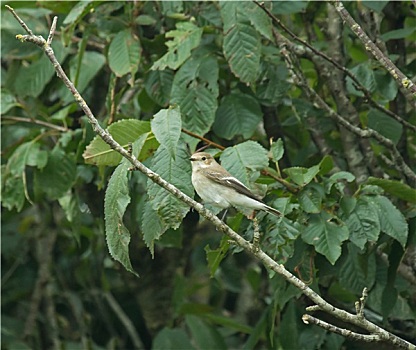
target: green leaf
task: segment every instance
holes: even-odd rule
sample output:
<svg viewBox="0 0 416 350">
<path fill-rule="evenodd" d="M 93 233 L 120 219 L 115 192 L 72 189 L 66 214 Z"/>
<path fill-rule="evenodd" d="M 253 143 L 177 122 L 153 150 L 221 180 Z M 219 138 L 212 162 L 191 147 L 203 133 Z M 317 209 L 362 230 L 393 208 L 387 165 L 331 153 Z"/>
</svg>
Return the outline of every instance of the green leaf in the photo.
<svg viewBox="0 0 416 350">
<path fill-rule="evenodd" d="M 414 25 L 410 27 L 393 30 L 385 33 L 380 36 L 383 41 L 393 40 L 406 38 L 412 35 L 416 30 L 416 25 L 415 27 Z"/>
<path fill-rule="evenodd" d="M 304 211 L 308 213 L 319 213 L 322 209 L 322 202 L 325 196 L 324 190 L 322 186 L 318 184 L 310 184 L 301 190 L 298 197 L 299 203 Z"/>
<path fill-rule="evenodd" d="M 268 166 L 269 159 L 268 158 L 267 150 L 262 147 L 259 143 L 252 141 L 246 141 L 246 142 L 227 148 L 221 155 L 221 165 L 229 171 L 234 176 L 248 186 L 251 179 L 248 169 L 252 171 L 260 170 Z"/>
<path fill-rule="evenodd" d="M 260 36 L 250 23 L 246 22 L 236 22 L 230 29 L 224 33 L 223 49 L 224 55 L 231 69 L 235 76 L 245 83 L 254 83 L 258 75 L 260 66 L 261 46 Z M 223 13 L 222 8 L 220 13 Z"/>
<path fill-rule="evenodd" d="M 197 345 L 198 349 L 227 349 L 227 346 L 223 338 L 216 328 L 205 322 L 198 317 L 191 315 L 186 315 L 185 320 L 187 325 L 190 330 L 192 337 L 194 341 Z"/>
<path fill-rule="evenodd" d="M 382 13 L 384 7 L 389 3 L 385 1 L 376 1 L 370 0 L 372 1 L 362 1 L 362 4 L 367 7 L 377 12 Z"/>
<path fill-rule="evenodd" d="M 305 242 L 314 246 L 317 252 L 325 256 L 333 266 L 341 254 L 341 248 L 342 242 L 348 239 L 349 234 L 348 229 L 345 225 L 338 225 L 330 220 L 334 219 L 329 214 L 322 212 L 318 215 L 312 215 L 308 226 L 302 234 L 302 237 Z"/>
<path fill-rule="evenodd" d="M 342 193 L 344 188 L 344 184 L 339 181 L 344 180 L 347 182 L 351 182 L 355 180 L 355 176 L 351 173 L 346 171 L 341 171 L 329 176 L 331 177 L 327 180 L 325 185 L 327 194 L 328 192 L 329 194 L 331 190 L 333 185 L 336 184 L 339 191 Z"/>
<path fill-rule="evenodd" d="M 151 128 L 153 133 L 161 146 L 165 147 L 174 159 L 176 155 L 176 151 L 178 143 L 181 133 L 181 116 L 179 107 L 171 107 L 171 108 L 160 110 L 154 117 L 151 121 Z"/>
<path fill-rule="evenodd" d="M 273 2 L 272 12 L 275 14 L 282 15 L 287 15 L 295 13 L 304 12 L 309 2 L 307 1 L 276 1 L 278 2 Z"/>
<path fill-rule="evenodd" d="M 283 141 L 280 137 L 277 141 L 272 143 L 270 151 L 271 151 L 273 161 L 278 162 L 283 157 L 284 153 L 284 146 Z"/>
<path fill-rule="evenodd" d="M 129 143 L 133 142 L 139 138 L 143 134 L 148 133 L 146 142 L 152 139 L 152 135 L 149 133 L 151 129 L 150 122 L 133 119 L 124 119 L 110 125 L 107 130 L 112 136 L 122 147 L 127 148 Z M 97 134 L 95 137 L 86 148 L 83 154 L 83 158 L 87 164 L 115 166 L 120 163 L 122 156 L 117 152 L 111 149 L 109 145 L 102 140 Z M 157 142 L 156 142 L 156 149 L 158 144 Z"/>
<path fill-rule="evenodd" d="M 152 348 L 153 349 L 190 349 L 188 350 L 196 349 L 192 345 L 187 334 L 184 330 L 180 329 L 170 329 L 165 327 L 157 334 L 153 341 Z"/>
<path fill-rule="evenodd" d="M 87 1 L 82 1 L 75 4 L 75 5 L 68 14 L 66 18 L 64 19 L 63 24 L 64 25 L 72 24 L 78 21 L 85 15 L 89 12 L 90 6 L 92 2 L 91 0 L 85 0 Z"/>
<path fill-rule="evenodd" d="M 181 109 L 183 127 L 188 130 L 198 134 L 203 135 L 209 131 L 215 119 L 215 112 L 217 108 L 217 98 L 219 93 L 218 82 L 219 69 L 217 60 L 211 53 L 205 50 L 197 50 L 185 64 L 176 73 L 173 81 L 171 97 L 171 103 L 179 105 Z"/>
<path fill-rule="evenodd" d="M 374 92 L 376 85 L 375 77 L 374 72 L 372 68 L 368 62 L 360 64 L 350 70 L 351 73 L 355 75 L 355 76 L 365 88 L 371 92 Z M 364 96 L 363 92 L 357 90 L 354 86 L 355 83 L 352 82 L 351 78 L 347 77 L 346 82 L 347 91 L 352 94 L 356 96 L 360 96 L 360 97 Z"/>
<path fill-rule="evenodd" d="M 354 245 L 350 244 L 348 246 L 348 253 L 339 270 L 339 279 L 343 287 L 358 295 L 362 293 L 364 287 L 367 287 L 370 291 L 376 281 L 376 259 L 375 254 L 366 255 L 361 253 Z"/>
<path fill-rule="evenodd" d="M 362 198 L 364 199 L 378 211 L 379 220 L 380 224 L 380 229 L 385 233 L 395 239 L 401 244 L 404 250 L 406 245 L 408 234 L 408 225 L 402 213 L 393 205 L 389 199 L 383 196 L 377 195 L 379 196 L 366 196 Z"/>
<path fill-rule="evenodd" d="M 229 248 L 229 244 L 228 240 L 225 235 L 221 241 L 220 245 L 217 249 L 211 250 L 210 246 L 206 245 L 204 249 L 206 253 L 206 256 L 208 265 L 210 272 L 210 277 L 214 277 L 217 270 L 221 262 L 225 257 L 227 253 Z"/>
<path fill-rule="evenodd" d="M 159 147 L 152 159 L 151 169 L 157 173 L 165 180 L 172 184 L 189 196 L 193 196 L 194 190 L 191 181 L 191 166 L 189 160 L 189 155 L 184 144 L 180 143 L 177 150 L 175 159 L 171 158 L 170 151 L 163 147 Z M 176 198 L 161 187 L 149 179 L 147 183 L 149 200 L 152 204 L 152 208 L 156 210 L 163 224 L 170 228 L 178 229 L 183 219 L 189 210 L 189 207 L 184 203 Z"/>
<path fill-rule="evenodd" d="M 154 242 L 159 239 L 166 231 L 168 227 L 164 223 L 161 218 L 158 214 L 156 210 L 154 210 L 151 202 L 147 200 L 144 205 L 142 216 L 141 225 L 143 236 L 146 245 L 149 249 L 154 259 Z"/>
<path fill-rule="evenodd" d="M 362 250 L 368 241 L 377 241 L 380 233 L 380 224 L 377 209 L 375 208 L 366 201 L 361 199 L 359 199 L 356 204 L 354 209 L 348 216 L 344 215 L 342 218 L 347 226 L 349 230 L 350 234 L 350 241 L 354 243 L 358 247 Z"/>
<path fill-rule="evenodd" d="M 5 181 L 4 186 L 2 186 L 2 196 L 1 201 L 3 206 L 10 210 L 14 208 L 19 212 L 22 210 L 25 200 L 25 186 L 23 180 L 23 175 L 9 175 Z"/>
<path fill-rule="evenodd" d="M 416 190 L 408 185 L 396 180 L 392 180 L 379 178 L 369 177 L 367 183 L 371 185 L 376 185 L 382 188 L 386 192 L 406 201 L 413 204 L 416 204 Z"/>
<path fill-rule="evenodd" d="M 315 176 L 319 173 L 320 169 L 320 165 L 316 165 L 310 168 L 296 167 L 287 168 L 283 170 L 290 178 L 295 183 L 300 186 L 304 186 L 311 182 Z"/>
<path fill-rule="evenodd" d="M 271 18 L 257 5 L 255 3 L 246 1 L 248 2 L 237 2 L 238 9 L 239 13 L 245 16 L 259 33 L 268 39 L 273 41 L 272 22 Z"/>
<path fill-rule="evenodd" d="M 402 124 L 380 111 L 373 109 L 372 108 L 368 114 L 368 127 L 378 132 L 382 135 L 392 140 L 396 145 L 400 139 L 403 132 L 403 128 Z"/>
<path fill-rule="evenodd" d="M 167 106 L 169 102 L 170 98 L 173 80 L 174 76 L 173 71 L 169 69 L 166 69 L 162 71 L 158 70 L 154 71 L 151 70 L 147 76 L 145 82 L 145 88 L 148 95 L 152 100 L 161 106 Z"/>
<path fill-rule="evenodd" d="M 108 54 L 108 60 L 110 68 L 118 78 L 130 73 L 132 77 L 132 82 L 134 76 L 138 69 L 140 63 L 141 53 L 141 46 L 138 37 L 134 35 L 130 29 L 126 29 L 117 33 L 117 34 L 112 41 L 109 47 Z"/>
<path fill-rule="evenodd" d="M 8 89 L 2 88 L 1 91 L 1 102 L 0 107 L 1 111 L 0 114 L 2 115 L 9 111 L 12 108 L 19 105 L 15 97 Z"/>
<path fill-rule="evenodd" d="M 16 77 L 15 78 L 15 85 L 16 94 L 23 98 L 26 96 L 38 97 L 48 83 L 56 74 L 55 70 L 49 59 L 43 54 L 41 58 L 27 66 L 24 66 L 19 69 Z M 58 61 L 62 62 L 69 51 L 61 45 L 61 41 L 55 41 L 53 44 L 55 54 Z"/>
<path fill-rule="evenodd" d="M 130 164 L 125 158 L 114 171 L 108 183 L 105 195 L 104 211 L 105 219 L 105 223 L 106 241 L 110 254 L 115 260 L 120 262 L 124 266 L 126 270 L 138 276 L 138 274 L 134 271 L 129 258 L 129 250 L 130 234 L 123 222 L 123 217 L 127 207 L 131 200 L 128 188 L 128 176 Z"/>
<path fill-rule="evenodd" d="M 37 188 L 42 190 L 50 199 L 55 200 L 63 196 L 74 184 L 76 177 L 76 167 L 75 160 L 68 156 L 61 148 L 56 146 L 49 155 L 47 164 L 44 168 L 36 172 L 35 181 Z"/>
<path fill-rule="evenodd" d="M 166 35 L 166 38 L 172 38 L 172 41 L 167 41 L 166 44 L 168 47 L 168 52 L 153 64 L 151 68 L 153 70 L 163 70 L 168 67 L 174 70 L 178 69 L 190 56 L 193 49 L 199 46 L 202 37 L 203 29 L 196 26 L 190 22 L 178 22 L 176 25 L 176 30 L 169 31 Z"/>
<path fill-rule="evenodd" d="M 213 126 L 214 132 L 220 137 L 230 140 L 237 135 L 241 135 L 246 139 L 251 137 L 262 119 L 262 112 L 260 106 L 255 98 L 250 95 L 237 92 L 235 92 L 223 98 L 220 105 L 217 110 L 215 122 Z"/>
</svg>

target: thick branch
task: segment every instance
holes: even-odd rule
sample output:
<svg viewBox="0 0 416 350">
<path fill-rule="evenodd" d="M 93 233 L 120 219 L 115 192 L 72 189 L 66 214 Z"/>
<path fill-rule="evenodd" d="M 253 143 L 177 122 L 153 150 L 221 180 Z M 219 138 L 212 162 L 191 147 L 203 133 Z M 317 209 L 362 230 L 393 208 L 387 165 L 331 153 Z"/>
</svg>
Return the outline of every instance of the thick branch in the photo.
<svg viewBox="0 0 416 350">
<path fill-rule="evenodd" d="M 214 224 L 219 230 L 223 232 L 247 252 L 259 260 L 268 268 L 281 275 L 290 283 L 297 287 L 317 305 L 322 310 L 334 316 L 352 324 L 359 326 L 371 333 L 379 335 L 380 340 L 386 341 L 393 345 L 398 346 L 404 349 L 416 349 L 416 347 L 381 328 L 367 320 L 337 308 L 328 303 L 304 283 L 275 261 L 263 251 L 257 248 L 251 243 L 240 236 L 201 204 L 195 201 L 177 188 L 163 179 L 157 174 L 145 166 L 114 140 L 110 134 L 100 126 L 90 109 L 73 84 L 66 75 L 56 58 L 52 49 L 47 43 L 45 39 L 39 36 L 27 35 L 18 35 L 17 38 L 22 41 L 26 41 L 34 43 L 43 49 L 55 68 L 58 75 L 71 92 L 78 103 L 86 115 L 94 130 L 109 146 L 131 162 L 134 167 L 160 186 L 180 200 L 196 210 L 202 216 Z M 15 12 L 9 6 L 11 13 Z"/>
</svg>

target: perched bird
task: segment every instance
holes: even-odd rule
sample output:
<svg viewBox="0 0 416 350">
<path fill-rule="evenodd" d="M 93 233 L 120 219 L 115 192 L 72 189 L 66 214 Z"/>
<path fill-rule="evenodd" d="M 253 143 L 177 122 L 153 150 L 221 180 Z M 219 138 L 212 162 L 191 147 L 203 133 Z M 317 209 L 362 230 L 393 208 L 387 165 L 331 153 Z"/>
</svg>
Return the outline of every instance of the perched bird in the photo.
<svg viewBox="0 0 416 350">
<path fill-rule="evenodd" d="M 231 206 L 255 210 L 262 210 L 274 215 L 279 216 L 283 215 L 277 210 L 267 205 L 259 198 L 250 191 L 244 184 L 234 177 L 219 164 L 216 161 L 210 154 L 203 152 L 193 153 L 190 159 L 192 166 L 192 183 L 196 191 L 203 201 L 216 207 L 224 209 Z"/>
</svg>

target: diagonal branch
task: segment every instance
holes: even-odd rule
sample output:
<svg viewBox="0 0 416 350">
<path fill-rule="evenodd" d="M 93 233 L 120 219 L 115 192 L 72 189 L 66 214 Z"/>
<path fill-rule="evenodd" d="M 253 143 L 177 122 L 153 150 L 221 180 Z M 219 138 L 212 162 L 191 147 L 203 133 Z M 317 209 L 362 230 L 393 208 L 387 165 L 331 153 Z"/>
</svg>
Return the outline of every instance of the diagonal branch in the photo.
<svg viewBox="0 0 416 350">
<path fill-rule="evenodd" d="M 31 42 L 39 46 L 45 53 L 53 65 L 58 75 L 70 91 L 86 115 L 95 132 L 113 149 L 119 153 L 131 163 L 133 167 L 141 172 L 157 184 L 180 200 L 196 210 L 202 216 L 212 223 L 234 241 L 240 247 L 260 261 L 268 268 L 284 277 L 290 283 L 297 287 L 317 305 L 319 309 L 347 322 L 358 326 L 379 337 L 380 341 L 385 341 L 392 345 L 405 349 L 416 349 L 416 347 L 402 339 L 388 332 L 382 328 L 364 318 L 363 319 L 346 311 L 335 307 L 327 302 L 303 282 L 287 270 L 283 265 L 279 264 L 264 252 L 242 237 L 223 222 L 210 211 L 206 209 L 203 205 L 197 202 L 166 181 L 157 174 L 138 161 L 137 158 L 117 143 L 109 133 L 101 127 L 85 101 L 76 89 L 63 70 L 56 58 L 53 50 L 43 37 L 31 35 L 18 35 L 15 37 L 23 42 Z M 12 8 L 8 7 L 15 17 L 19 18 Z"/>
</svg>

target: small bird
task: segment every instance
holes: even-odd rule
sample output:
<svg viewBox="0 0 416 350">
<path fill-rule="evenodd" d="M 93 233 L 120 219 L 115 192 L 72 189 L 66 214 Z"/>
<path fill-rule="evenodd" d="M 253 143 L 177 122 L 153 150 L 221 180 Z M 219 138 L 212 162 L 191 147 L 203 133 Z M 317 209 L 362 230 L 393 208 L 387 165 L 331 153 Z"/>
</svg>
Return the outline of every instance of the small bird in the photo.
<svg viewBox="0 0 416 350">
<path fill-rule="evenodd" d="M 274 215 L 279 216 L 283 215 L 277 210 L 267 205 L 259 198 L 250 191 L 244 184 L 234 177 L 226 170 L 208 153 L 203 152 L 193 153 L 190 159 L 192 166 L 192 183 L 196 191 L 203 201 L 216 207 L 224 209 L 232 206 L 255 210 L 262 210 Z"/>
</svg>

